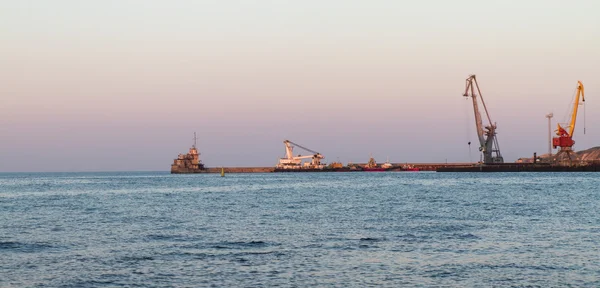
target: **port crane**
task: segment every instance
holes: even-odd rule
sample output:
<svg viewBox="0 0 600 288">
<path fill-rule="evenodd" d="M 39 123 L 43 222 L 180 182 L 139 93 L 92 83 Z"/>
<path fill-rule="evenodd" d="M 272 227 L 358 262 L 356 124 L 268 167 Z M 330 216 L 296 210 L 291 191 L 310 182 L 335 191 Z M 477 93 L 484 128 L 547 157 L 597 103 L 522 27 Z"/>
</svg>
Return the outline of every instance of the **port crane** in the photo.
<svg viewBox="0 0 600 288">
<path fill-rule="evenodd" d="M 503 163 L 504 162 L 500 152 L 498 142 L 496 136 L 496 132 L 497 126 L 492 121 L 484 101 L 475 75 L 470 75 L 466 80 L 465 92 L 462 96 L 472 99 L 474 111 L 476 128 L 480 145 L 479 150 L 483 155 L 483 164 Z M 481 100 L 489 125 L 483 126 L 482 119 L 479 109 L 477 97 Z"/>
<path fill-rule="evenodd" d="M 311 163 L 305 163 L 304 168 L 320 169 L 324 167 L 321 163 L 321 159 L 326 158 L 321 154 L 313 150 L 307 148 L 288 140 L 283 141 L 286 151 L 286 158 L 280 158 L 278 163 L 276 167 L 284 169 L 296 169 L 303 168 L 302 164 L 302 160 L 307 159 L 311 159 Z M 307 151 L 314 154 L 304 156 L 300 155 L 296 156 L 293 155 L 293 151 L 294 147 L 297 147 Z"/>
<path fill-rule="evenodd" d="M 573 155 L 572 146 L 576 143 L 572 138 L 574 133 L 577 115 L 579 106 L 585 103 L 584 91 L 584 87 L 581 81 L 578 81 L 577 90 L 574 103 L 573 104 L 573 110 L 571 116 L 570 122 L 568 126 L 561 126 L 560 122 L 557 125 L 556 135 L 559 136 L 552 139 L 553 147 L 556 149 L 558 146 L 559 150 L 556 156 L 556 159 L 566 156 L 569 160 L 572 160 L 572 153 Z"/>
</svg>

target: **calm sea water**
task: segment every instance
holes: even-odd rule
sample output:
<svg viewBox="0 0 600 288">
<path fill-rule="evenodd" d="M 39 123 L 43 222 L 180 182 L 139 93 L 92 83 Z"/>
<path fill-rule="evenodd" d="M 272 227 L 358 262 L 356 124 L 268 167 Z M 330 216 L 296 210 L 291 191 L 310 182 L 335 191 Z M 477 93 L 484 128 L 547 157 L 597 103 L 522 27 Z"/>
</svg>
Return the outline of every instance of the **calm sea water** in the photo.
<svg viewBox="0 0 600 288">
<path fill-rule="evenodd" d="M 600 287 L 600 173 L 458 173 L 408 172 L 362 173 L 318 173 L 248 174 L 172 175 L 165 173 L 78 173 L 0 174 L 0 287 L 367 287 L 372 286 L 405 287 L 417 286 L 484 287 L 522 286 L 535 287 Z"/>
</svg>

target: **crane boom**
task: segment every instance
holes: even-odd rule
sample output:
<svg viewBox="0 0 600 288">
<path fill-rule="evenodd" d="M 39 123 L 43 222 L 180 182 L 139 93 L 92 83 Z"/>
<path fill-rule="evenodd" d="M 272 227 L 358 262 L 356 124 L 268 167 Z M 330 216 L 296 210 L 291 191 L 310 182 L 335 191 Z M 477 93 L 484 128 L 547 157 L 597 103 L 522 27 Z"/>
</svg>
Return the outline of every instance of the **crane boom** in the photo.
<svg viewBox="0 0 600 288">
<path fill-rule="evenodd" d="M 578 111 L 579 103 L 580 96 L 582 100 L 582 102 L 585 102 L 584 91 L 584 87 L 581 81 L 578 81 L 577 93 L 575 99 L 572 115 L 569 128 L 569 136 L 572 137 L 574 133 L 577 115 Z"/>
<path fill-rule="evenodd" d="M 298 160 L 307 159 L 311 159 L 315 157 L 315 155 L 307 155 L 305 156 L 297 156 L 293 157 L 293 159 Z"/>
<path fill-rule="evenodd" d="M 491 118 L 484 101 L 475 75 L 471 75 L 466 79 L 465 92 L 463 96 L 472 98 L 477 133 L 480 144 L 479 150 L 483 153 L 484 159 L 483 158 L 485 164 L 496 163 L 503 163 L 503 158 L 500 153 L 496 136 L 496 124 L 491 121 Z M 484 126 L 479 109 L 477 98 L 481 99 L 481 102 L 490 125 Z"/>
<path fill-rule="evenodd" d="M 469 91 L 473 102 L 476 130 L 480 143 L 480 147 L 484 146 L 485 140 L 484 135 L 485 133 L 483 127 L 481 115 L 479 111 L 476 95 L 474 91 L 473 81 L 477 85 L 474 75 L 466 79 L 466 85 L 465 92 L 462 96 L 469 97 Z"/>
</svg>

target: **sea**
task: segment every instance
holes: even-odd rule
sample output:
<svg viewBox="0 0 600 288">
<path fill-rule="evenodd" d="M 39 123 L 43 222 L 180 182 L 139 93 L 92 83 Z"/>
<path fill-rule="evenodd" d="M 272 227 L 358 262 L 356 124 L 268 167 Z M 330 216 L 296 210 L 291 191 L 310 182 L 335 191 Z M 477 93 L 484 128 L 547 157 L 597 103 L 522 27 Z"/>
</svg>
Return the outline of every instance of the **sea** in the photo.
<svg viewBox="0 0 600 288">
<path fill-rule="evenodd" d="M 477 173 L 389 172 L 226 174 L 171 175 L 167 172 L 109 172 L 103 173 L 0 173 L 0 287 L 600 287 L 600 173 Z"/>
</svg>

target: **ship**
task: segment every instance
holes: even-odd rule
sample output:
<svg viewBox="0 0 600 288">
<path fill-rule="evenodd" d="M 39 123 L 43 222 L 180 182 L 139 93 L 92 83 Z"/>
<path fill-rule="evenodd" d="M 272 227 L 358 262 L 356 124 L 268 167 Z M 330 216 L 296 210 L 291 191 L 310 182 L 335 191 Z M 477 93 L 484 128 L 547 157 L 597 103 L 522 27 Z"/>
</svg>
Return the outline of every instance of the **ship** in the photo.
<svg viewBox="0 0 600 288">
<path fill-rule="evenodd" d="M 288 140 L 284 140 L 283 142 L 285 146 L 285 157 L 279 159 L 278 163 L 275 167 L 274 172 L 316 172 L 325 171 L 326 165 L 320 162 L 325 158 L 322 154 L 313 150 L 307 148 Z M 303 155 L 294 156 L 293 151 L 296 146 L 313 154 L 301 156 Z M 303 162 L 303 160 L 310 160 L 309 162 Z"/>
<path fill-rule="evenodd" d="M 405 164 L 407 165 L 402 165 L 401 167 L 401 171 L 420 171 L 420 169 L 416 167 L 412 166 L 414 165 Z"/>
<path fill-rule="evenodd" d="M 372 156 L 371 156 L 368 163 L 362 168 L 362 171 L 371 172 L 381 172 L 388 171 L 391 167 L 391 165 L 388 160 L 386 167 L 380 166 L 378 165 Z"/>
<path fill-rule="evenodd" d="M 190 173 L 209 173 L 208 169 L 206 169 L 204 165 L 200 159 L 200 154 L 196 146 L 196 133 L 194 133 L 194 143 L 189 150 L 187 154 L 179 154 L 177 158 L 173 162 L 171 166 L 171 174 Z"/>
<path fill-rule="evenodd" d="M 327 168 L 338 169 L 342 168 L 345 166 L 340 162 L 335 162 L 331 163 L 331 164 L 327 166 Z"/>
</svg>

